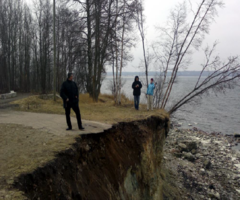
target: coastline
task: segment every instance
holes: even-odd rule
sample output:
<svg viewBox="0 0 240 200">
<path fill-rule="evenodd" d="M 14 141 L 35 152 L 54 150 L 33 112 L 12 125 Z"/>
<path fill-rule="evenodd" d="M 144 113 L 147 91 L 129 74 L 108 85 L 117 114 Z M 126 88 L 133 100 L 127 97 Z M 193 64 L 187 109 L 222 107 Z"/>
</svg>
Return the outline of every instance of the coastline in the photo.
<svg viewBox="0 0 240 200">
<path fill-rule="evenodd" d="M 229 135 L 223 135 L 219 133 L 208 133 L 194 127 L 190 129 L 182 129 L 174 124 L 173 123 L 171 128 L 164 147 L 164 164 L 167 169 L 171 170 L 175 178 L 174 183 L 181 192 L 182 196 L 180 199 L 224 199 L 222 200 L 240 199 L 240 152 L 232 148 L 240 141 L 239 139 Z"/>
<path fill-rule="evenodd" d="M 202 130 L 209 132 L 222 132 L 222 134 L 233 134 L 237 132 L 239 133 L 240 122 L 239 118 L 240 112 L 239 96 L 240 90 L 240 86 L 233 89 L 225 92 L 227 93 L 222 93 L 216 94 L 212 92 L 209 92 L 209 95 L 204 95 L 202 98 L 196 99 L 191 103 L 183 107 L 171 116 L 172 120 L 182 123 L 182 127 L 187 129 L 189 128 L 188 124 L 191 124 Z M 167 111 L 175 101 L 175 103 L 188 93 L 192 88 L 192 86 L 196 84 L 197 80 L 195 76 L 185 77 L 179 76 L 175 89 L 173 89 L 170 98 L 169 103 L 166 109 Z M 134 79 L 134 75 L 132 78 L 126 79 L 126 83 L 122 86 L 122 91 L 125 95 L 127 97 L 133 100 L 132 90 L 131 86 Z M 111 91 L 109 89 L 109 80 L 113 79 L 105 79 L 102 84 L 101 93 L 106 93 L 111 94 Z M 146 104 L 146 99 L 144 94 L 146 91 L 146 87 L 144 86 L 141 91 L 140 101 L 142 104 Z M 145 80 L 145 77 L 140 77 L 140 80 Z"/>
</svg>

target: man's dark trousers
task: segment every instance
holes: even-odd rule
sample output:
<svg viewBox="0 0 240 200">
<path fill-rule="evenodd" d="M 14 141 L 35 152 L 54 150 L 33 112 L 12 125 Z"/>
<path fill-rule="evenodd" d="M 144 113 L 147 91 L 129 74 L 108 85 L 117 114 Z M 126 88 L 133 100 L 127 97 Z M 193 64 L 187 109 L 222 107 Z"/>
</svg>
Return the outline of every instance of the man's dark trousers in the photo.
<svg viewBox="0 0 240 200">
<path fill-rule="evenodd" d="M 139 104 L 140 96 L 136 96 L 135 94 L 134 98 L 134 102 L 135 108 L 137 110 L 139 110 Z"/>
<path fill-rule="evenodd" d="M 67 124 L 70 130 L 71 128 L 72 130 L 72 126 L 70 116 L 71 108 L 72 108 L 76 115 L 77 120 L 79 129 L 83 126 L 82 125 L 80 111 L 79 107 L 77 103 L 71 104 L 67 103 L 66 108 L 65 106 L 65 111 Z"/>
</svg>

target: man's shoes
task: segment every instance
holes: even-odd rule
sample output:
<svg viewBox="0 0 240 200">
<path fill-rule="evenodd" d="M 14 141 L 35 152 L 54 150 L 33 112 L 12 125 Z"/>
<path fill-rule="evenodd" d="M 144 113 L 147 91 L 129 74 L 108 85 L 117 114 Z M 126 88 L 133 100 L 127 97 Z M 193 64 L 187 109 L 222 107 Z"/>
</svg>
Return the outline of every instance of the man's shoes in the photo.
<svg viewBox="0 0 240 200">
<path fill-rule="evenodd" d="M 72 128 L 68 128 L 66 129 L 67 131 L 72 130 Z"/>
<path fill-rule="evenodd" d="M 81 126 L 79 129 L 80 130 L 84 130 L 84 127 Z"/>
</svg>

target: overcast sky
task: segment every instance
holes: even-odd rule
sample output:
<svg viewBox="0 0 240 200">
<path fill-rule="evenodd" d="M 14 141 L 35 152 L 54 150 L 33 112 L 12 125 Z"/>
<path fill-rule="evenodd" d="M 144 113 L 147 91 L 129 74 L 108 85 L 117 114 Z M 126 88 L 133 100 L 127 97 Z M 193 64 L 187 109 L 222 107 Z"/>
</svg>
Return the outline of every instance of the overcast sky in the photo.
<svg viewBox="0 0 240 200">
<path fill-rule="evenodd" d="M 222 0 L 225 4 L 225 8 L 220 8 L 218 13 L 218 17 L 215 18 L 215 22 L 211 23 L 210 32 L 205 39 L 203 47 L 207 44 L 211 45 L 216 39 L 219 43 L 217 47 L 217 52 L 221 58 L 225 59 L 230 56 L 240 55 L 240 0 Z M 163 26 L 166 22 L 169 15 L 171 9 L 178 3 L 184 0 L 145 0 L 145 11 L 144 13 L 146 17 L 147 35 L 146 34 L 148 44 L 151 45 L 155 38 L 157 34 L 154 27 L 157 26 Z M 138 68 L 138 67 L 142 58 L 142 49 L 140 36 L 135 49 L 132 49 L 132 55 L 134 56 L 134 60 L 125 67 L 123 71 L 141 71 L 143 70 Z M 200 64 L 201 64 L 204 58 L 202 52 L 198 52 L 193 55 L 192 63 L 188 70 L 200 70 L 201 68 Z M 200 0 L 190 0 L 191 2 L 195 2 Z M 32 2 L 32 0 L 25 0 L 28 2 Z M 155 71 L 153 67 L 150 71 Z M 110 67 L 107 71 L 111 71 Z M 139 33 L 136 31 L 137 35 Z"/>
<path fill-rule="evenodd" d="M 216 40 L 219 42 L 216 53 L 220 56 L 225 59 L 230 56 L 240 55 L 240 0 L 226 0 L 222 2 L 226 3 L 224 7 L 219 9 L 218 15 L 213 23 L 210 28 L 210 32 L 207 36 L 204 42 L 203 47 L 207 44 L 211 45 Z M 182 2 L 182 0 L 145 0 L 145 13 L 147 20 L 147 25 L 148 29 L 147 32 L 147 36 L 148 44 L 151 44 L 153 42 L 156 35 L 155 26 L 164 26 L 170 11 L 178 2 Z M 127 67 L 125 67 L 124 71 L 141 71 L 141 69 L 136 68 L 139 64 L 142 57 L 142 52 L 140 40 L 139 40 L 137 48 L 133 50 L 134 60 L 133 62 L 129 63 Z M 201 68 L 200 64 L 201 64 L 204 58 L 202 52 L 196 52 L 193 56 L 192 63 L 188 70 L 200 70 Z M 193 2 L 197 0 L 191 0 Z M 154 71 L 154 68 L 151 69 Z"/>
</svg>

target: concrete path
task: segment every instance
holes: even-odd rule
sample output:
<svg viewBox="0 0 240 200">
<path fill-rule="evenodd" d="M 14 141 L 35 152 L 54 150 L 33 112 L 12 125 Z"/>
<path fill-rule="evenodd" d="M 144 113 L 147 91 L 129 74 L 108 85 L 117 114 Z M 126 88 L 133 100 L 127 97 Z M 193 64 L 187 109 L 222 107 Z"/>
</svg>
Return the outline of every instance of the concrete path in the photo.
<svg viewBox="0 0 240 200">
<path fill-rule="evenodd" d="M 0 123 L 5 123 L 17 124 L 31 127 L 42 131 L 46 131 L 55 135 L 62 135 L 62 136 L 70 133 L 75 135 L 93 133 L 98 133 L 102 132 L 107 129 L 111 128 L 111 125 L 101 123 L 92 121 L 82 120 L 83 126 L 86 129 L 83 131 L 78 130 L 76 118 L 72 117 L 71 120 L 73 128 L 73 130 L 71 131 L 66 131 L 67 126 L 66 121 L 65 115 L 50 114 L 38 113 L 24 112 L 20 112 L 8 110 L 1 110 L 0 113 Z"/>
</svg>

